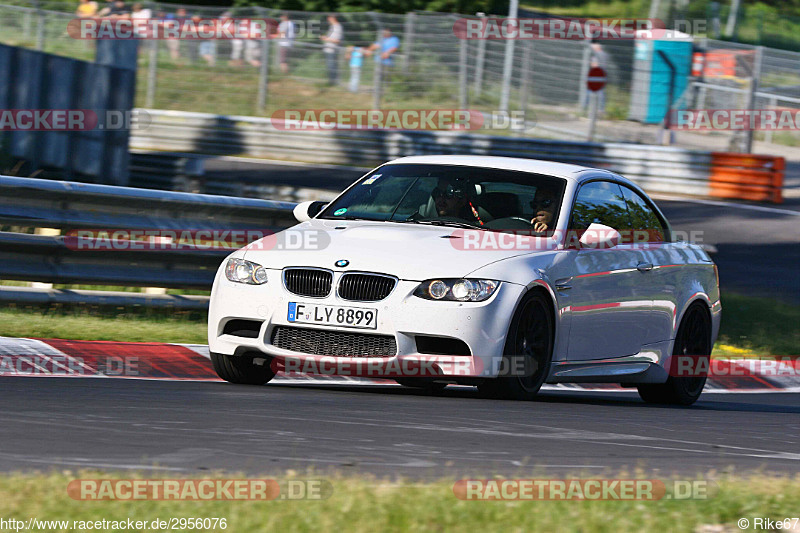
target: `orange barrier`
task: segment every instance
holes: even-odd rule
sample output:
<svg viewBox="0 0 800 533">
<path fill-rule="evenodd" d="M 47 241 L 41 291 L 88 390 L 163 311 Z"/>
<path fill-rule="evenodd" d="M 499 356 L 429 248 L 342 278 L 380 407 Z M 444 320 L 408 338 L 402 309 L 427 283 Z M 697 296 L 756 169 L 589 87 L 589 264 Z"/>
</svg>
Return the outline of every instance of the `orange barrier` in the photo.
<svg viewBox="0 0 800 533">
<path fill-rule="evenodd" d="M 713 152 L 709 184 L 709 194 L 714 197 L 742 199 L 756 201 L 770 201 L 776 203 L 782 203 L 782 191 L 785 166 L 785 161 L 784 157 L 718 152 Z"/>
</svg>

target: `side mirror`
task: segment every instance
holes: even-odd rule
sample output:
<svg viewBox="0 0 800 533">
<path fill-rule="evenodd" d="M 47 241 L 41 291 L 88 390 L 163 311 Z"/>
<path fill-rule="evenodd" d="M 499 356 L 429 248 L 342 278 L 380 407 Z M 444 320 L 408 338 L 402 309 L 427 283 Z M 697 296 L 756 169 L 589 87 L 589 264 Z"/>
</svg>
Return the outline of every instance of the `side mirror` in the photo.
<svg viewBox="0 0 800 533">
<path fill-rule="evenodd" d="M 321 201 L 306 201 L 297 204 L 293 210 L 293 215 L 299 222 L 303 222 L 309 220 L 319 214 L 328 203 Z"/>
<path fill-rule="evenodd" d="M 617 230 L 605 225 L 596 223 L 592 223 L 583 234 L 579 240 L 581 248 L 600 249 L 606 249 L 615 247 L 619 242 L 621 235 Z"/>
</svg>

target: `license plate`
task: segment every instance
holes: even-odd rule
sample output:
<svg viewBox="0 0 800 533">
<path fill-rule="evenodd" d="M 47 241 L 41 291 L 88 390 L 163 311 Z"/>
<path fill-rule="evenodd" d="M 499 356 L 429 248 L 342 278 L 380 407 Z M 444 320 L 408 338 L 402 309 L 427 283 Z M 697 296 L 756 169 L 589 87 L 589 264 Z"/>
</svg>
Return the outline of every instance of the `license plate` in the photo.
<svg viewBox="0 0 800 533">
<path fill-rule="evenodd" d="M 318 324 L 365 329 L 377 329 L 377 309 L 322 305 L 306 303 L 288 302 L 288 322 Z"/>
</svg>

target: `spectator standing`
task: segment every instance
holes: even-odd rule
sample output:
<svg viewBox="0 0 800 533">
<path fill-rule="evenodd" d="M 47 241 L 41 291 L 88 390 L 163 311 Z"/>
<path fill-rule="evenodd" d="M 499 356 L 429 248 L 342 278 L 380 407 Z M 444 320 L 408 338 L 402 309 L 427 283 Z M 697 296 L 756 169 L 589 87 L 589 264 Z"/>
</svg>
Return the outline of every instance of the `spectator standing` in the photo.
<svg viewBox="0 0 800 533">
<path fill-rule="evenodd" d="M 349 61 L 350 73 L 349 92 L 358 93 L 360 83 L 361 69 L 363 63 L 364 51 L 363 47 L 354 46 L 350 46 L 347 51 L 346 59 Z"/>
<path fill-rule="evenodd" d="M 135 20 L 147 20 L 152 18 L 152 13 L 150 9 L 144 8 L 142 3 L 133 3 L 132 9 L 131 18 Z"/>
<path fill-rule="evenodd" d="M 278 40 L 279 63 L 282 74 L 287 74 L 289 70 L 289 54 L 294 42 L 296 31 L 294 23 L 289 18 L 289 14 L 284 12 L 281 16 L 281 21 L 278 26 L 276 36 Z"/>
<path fill-rule="evenodd" d="M 374 43 L 367 48 L 367 55 L 371 55 L 374 51 L 379 51 L 375 58 L 376 62 L 380 62 L 381 68 L 381 73 L 379 78 L 376 82 L 377 96 L 377 101 L 380 102 L 384 90 L 384 86 L 387 82 L 394 63 L 394 55 L 399 48 L 400 44 L 399 38 L 393 35 L 391 30 L 387 28 L 382 31 L 382 37 L 378 42 Z"/>
<path fill-rule="evenodd" d="M 132 7 L 131 19 L 135 20 L 139 20 L 146 21 L 152 18 L 152 13 L 150 9 L 144 8 L 142 4 L 137 2 Z M 137 32 L 137 36 L 142 37 L 146 37 L 146 31 L 139 29 Z"/>
<path fill-rule="evenodd" d="M 214 39 L 202 41 L 199 47 L 199 54 L 202 59 L 206 62 L 208 66 L 214 66 L 216 62 L 216 42 Z M 225 20 L 226 15 L 224 14 L 219 17 L 221 22 Z"/>
<path fill-rule="evenodd" d="M 125 3 L 124 0 L 115 0 L 109 10 L 108 16 L 112 17 L 121 18 L 130 18 L 131 11 Z"/>
<path fill-rule="evenodd" d="M 248 19 L 241 19 L 234 22 L 238 33 L 245 38 L 233 39 L 231 42 L 232 46 L 231 59 L 229 64 L 233 66 L 243 66 L 242 57 L 251 65 L 256 67 L 261 64 L 256 58 L 258 51 L 258 44 L 256 40 L 246 38 L 251 33 L 251 21 Z"/>
<path fill-rule="evenodd" d="M 143 8 L 142 4 L 138 2 L 132 5 L 131 19 L 135 21 L 146 21 L 152 18 L 152 14 L 150 9 Z M 134 26 L 134 30 L 137 37 L 141 39 L 146 39 L 149 35 L 148 29 Z M 157 46 L 157 40 L 151 40 L 146 46 L 152 47 Z"/>
<path fill-rule="evenodd" d="M 166 19 L 169 24 L 174 24 L 176 28 L 181 29 L 188 18 L 186 8 L 180 8 L 176 10 L 175 15 L 167 14 Z M 166 45 L 170 54 L 171 59 L 174 61 L 180 60 L 180 40 L 177 38 L 171 38 L 166 40 Z"/>
<path fill-rule="evenodd" d="M 378 42 L 374 43 L 367 49 L 370 54 L 377 50 L 380 52 L 376 57 L 376 61 L 380 61 L 386 72 L 394 65 L 394 61 L 393 57 L 399 48 L 400 44 L 399 38 L 393 35 L 391 30 L 387 28 L 382 31 L 382 37 Z"/>
<path fill-rule="evenodd" d="M 324 42 L 323 51 L 325 55 L 328 80 L 328 84 L 332 86 L 336 85 L 338 81 L 338 55 L 340 44 L 343 39 L 343 28 L 334 15 L 331 14 L 326 17 L 329 24 L 329 29 L 327 34 L 320 39 Z"/>
<path fill-rule="evenodd" d="M 93 0 L 80 0 L 79 5 L 75 13 L 77 17 L 82 18 L 90 18 L 96 15 L 98 11 L 98 4 Z"/>
<path fill-rule="evenodd" d="M 108 0 L 104 6 L 95 14 L 100 17 L 104 17 L 108 16 L 112 9 L 114 5 L 114 0 Z"/>
</svg>

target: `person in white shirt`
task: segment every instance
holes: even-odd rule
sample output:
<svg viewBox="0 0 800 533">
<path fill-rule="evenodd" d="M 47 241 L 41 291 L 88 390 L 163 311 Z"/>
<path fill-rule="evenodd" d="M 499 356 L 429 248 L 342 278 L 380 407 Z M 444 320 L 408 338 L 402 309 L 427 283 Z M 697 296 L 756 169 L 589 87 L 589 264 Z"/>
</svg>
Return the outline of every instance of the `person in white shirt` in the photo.
<svg viewBox="0 0 800 533">
<path fill-rule="evenodd" d="M 287 74 L 289 69 L 288 61 L 289 59 L 289 53 L 294 41 L 296 33 L 294 23 L 289 18 L 288 12 L 281 15 L 281 21 L 278 26 L 276 36 L 278 38 L 279 58 L 280 67 L 283 74 Z"/>
<path fill-rule="evenodd" d="M 325 55 L 328 78 L 328 83 L 332 86 L 337 84 L 338 80 L 338 55 L 340 44 L 343 39 L 343 29 L 341 25 L 333 14 L 327 16 L 327 20 L 330 26 L 326 36 L 320 38 L 324 42 L 323 51 Z"/>
<path fill-rule="evenodd" d="M 132 7 L 131 19 L 133 20 L 146 21 L 152 18 L 152 13 L 150 9 L 144 8 L 141 3 L 135 3 Z M 144 26 L 141 27 L 135 26 L 136 30 L 136 35 L 141 38 L 148 37 L 148 29 Z"/>
<path fill-rule="evenodd" d="M 246 62 L 255 67 L 259 66 L 260 62 L 257 58 L 259 54 L 259 48 L 257 40 L 251 39 L 231 39 L 232 46 L 231 59 L 229 64 L 233 66 L 242 66 L 242 52 Z M 256 30 L 255 23 L 247 19 L 237 19 L 234 23 L 240 35 L 244 36 L 248 36 Z"/>
</svg>

